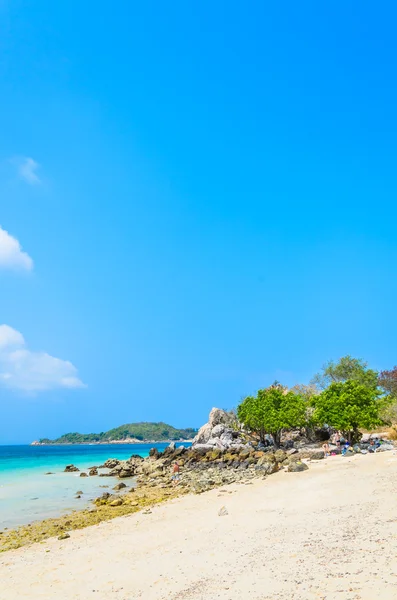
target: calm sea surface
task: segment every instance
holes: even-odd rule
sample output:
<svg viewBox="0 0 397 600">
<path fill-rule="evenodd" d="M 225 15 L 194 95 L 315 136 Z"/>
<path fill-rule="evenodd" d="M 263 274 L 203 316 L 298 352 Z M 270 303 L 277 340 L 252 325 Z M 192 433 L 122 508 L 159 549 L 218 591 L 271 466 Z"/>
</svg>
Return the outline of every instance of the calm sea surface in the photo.
<svg viewBox="0 0 397 600">
<path fill-rule="evenodd" d="M 72 463 L 82 470 L 102 464 L 109 458 L 127 459 L 133 454 L 147 456 L 151 446 L 163 450 L 168 444 L 113 444 L 111 445 L 13 446 L 0 446 L 0 530 L 6 527 L 13 527 L 49 517 L 53 517 L 88 506 L 95 497 L 107 490 L 100 486 L 109 486 L 109 491 L 115 484 L 115 478 L 93 476 L 80 479 L 80 473 L 63 473 L 65 466 Z M 75 499 L 76 491 L 83 491 L 81 499 Z M 133 479 L 124 482 L 133 485 Z M 52 475 L 45 474 L 52 471 Z"/>
</svg>

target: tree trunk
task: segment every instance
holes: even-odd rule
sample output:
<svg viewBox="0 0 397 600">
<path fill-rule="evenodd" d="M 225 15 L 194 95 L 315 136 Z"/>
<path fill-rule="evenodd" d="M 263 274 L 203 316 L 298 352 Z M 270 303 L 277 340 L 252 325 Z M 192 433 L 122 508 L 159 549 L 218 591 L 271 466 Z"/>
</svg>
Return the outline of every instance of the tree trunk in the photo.
<svg viewBox="0 0 397 600">
<path fill-rule="evenodd" d="M 279 431 L 274 432 L 271 434 L 273 439 L 274 445 L 274 446 L 277 450 L 280 446 L 281 436 L 281 430 L 277 430 Z"/>
</svg>

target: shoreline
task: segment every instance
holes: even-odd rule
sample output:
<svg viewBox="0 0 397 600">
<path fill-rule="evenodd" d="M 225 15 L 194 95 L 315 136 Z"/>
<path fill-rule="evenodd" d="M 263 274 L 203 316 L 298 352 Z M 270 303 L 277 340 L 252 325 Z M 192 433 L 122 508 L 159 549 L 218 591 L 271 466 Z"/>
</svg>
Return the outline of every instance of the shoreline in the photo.
<svg viewBox="0 0 397 600">
<path fill-rule="evenodd" d="M 178 490 L 166 490 L 170 495 L 156 501 L 149 488 L 141 489 L 142 498 L 129 514 L 104 522 L 94 522 L 88 527 L 70 532 L 70 539 L 58 540 L 56 537 L 0 555 L 0 575 L 3 593 L 10 600 L 37 597 L 64 597 L 85 600 L 95 591 L 96 600 L 143 598 L 147 600 L 199 600 L 204 597 L 233 600 L 249 596 L 254 600 L 311 600 L 337 597 L 341 600 L 366 600 L 375 597 L 390 600 L 394 599 L 397 574 L 394 557 L 397 552 L 397 509 L 394 490 L 397 483 L 397 458 L 395 453 L 385 452 L 371 455 L 336 456 L 310 463 L 310 469 L 301 473 L 291 473 L 281 470 L 269 478 L 217 488 L 201 494 L 180 495 Z M 218 516 L 223 505 L 227 514 Z"/>
<path fill-rule="evenodd" d="M 175 442 L 176 444 L 185 443 L 192 443 L 194 438 L 186 440 L 164 440 L 160 441 L 150 440 L 137 440 L 133 439 L 123 440 L 117 440 L 98 442 L 72 442 L 52 443 L 48 443 L 32 442 L 26 445 L 37 447 L 40 446 L 64 446 L 99 445 L 116 445 L 120 444 L 131 445 L 136 445 L 140 444 L 144 445 L 153 444 L 169 444 Z"/>
</svg>

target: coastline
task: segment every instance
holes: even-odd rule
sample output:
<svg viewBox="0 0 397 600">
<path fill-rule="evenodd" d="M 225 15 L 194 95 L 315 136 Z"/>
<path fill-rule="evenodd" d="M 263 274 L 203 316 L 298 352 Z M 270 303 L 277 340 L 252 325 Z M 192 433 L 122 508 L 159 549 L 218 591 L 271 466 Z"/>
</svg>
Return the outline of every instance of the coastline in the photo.
<svg viewBox="0 0 397 600">
<path fill-rule="evenodd" d="M 130 439 L 122 440 L 103 441 L 97 442 L 78 442 L 46 443 L 42 443 L 34 441 L 29 444 L 31 446 L 77 446 L 86 445 L 93 446 L 97 445 L 128 444 L 135 444 L 133 445 L 142 444 L 169 444 L 174 442 L 179 444 L 180 443 L 192 443 L 193 438 L 189 439 L 167 440 L 140 440 L 129 438 Z"/>
<path fill-rule="evenodd" d="M 200 494 L 179 495 L 179 490 L 166 490 L 168 502 L 156 501 L 147 487 L 138 506 L 130 506 L 132 513 L 106 522 L 93 522 L 87 528 L 70 532 L 70 539 L 60 540 L 54 538 L 0 555 L 0 574 L 3 594 L 10 600 L 55 596 L 86 600 L 95 591 L 96 600 L 139 598 L 147 600 L 200 600 L 204 597 L 231 600 L 248 597 L 254 600 L 311 600 L 337 597 L 341 600 L 380 598 L 387 600 L 394 599 L 397 574 L 394 557 L 397 552 L 397 509 L 394 490 L 397 483 L 397 456 L 386 452 L 372 455 L 337 456 L 310 463 L 310 469 L 302 473 L 291 473 L 281 470 L 269 478 L 253 480 L 250 485 L 236 483 Z M 221 506 L 226 507 L 226 515 L 218 516 Z M 152 487 L 153 493 L 161 491 Z"/>
</svg>

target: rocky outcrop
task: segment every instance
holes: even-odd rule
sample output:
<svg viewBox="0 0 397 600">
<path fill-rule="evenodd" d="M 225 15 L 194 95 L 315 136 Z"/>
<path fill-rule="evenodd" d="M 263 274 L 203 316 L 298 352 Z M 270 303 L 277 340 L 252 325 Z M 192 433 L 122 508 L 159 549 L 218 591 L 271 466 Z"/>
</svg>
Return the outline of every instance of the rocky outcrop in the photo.
<svg viewBox="0 0 397 600">
<path fill-rule="evenodd" d="M 72 464 L 65 466 L 64 472 L 79 472 L 77 471 L 81 470 Z"/>
<path fill-rule="evenodd" d="M 105 468 L 112 469 L 116 467 L 120 464 L 120 461 L 117 459 L 111 459 L 113 458 L 109 459 L 102 465 L 98 468 Z"/>
<path fill-rule="evenodd" d="M 192 448 L 200 452 L 205 452 L 214 448 L 225 450 L 231 447 L 237 447 L 243 445 L 246 441 L 243 437 L 241 432 L 231 427 L 233 420 L 232 416 L 222 409 L 214 408 L 210 411 L 208 422 L 200 428 L 197 435 L 192 442 Z"/>
</svg>

